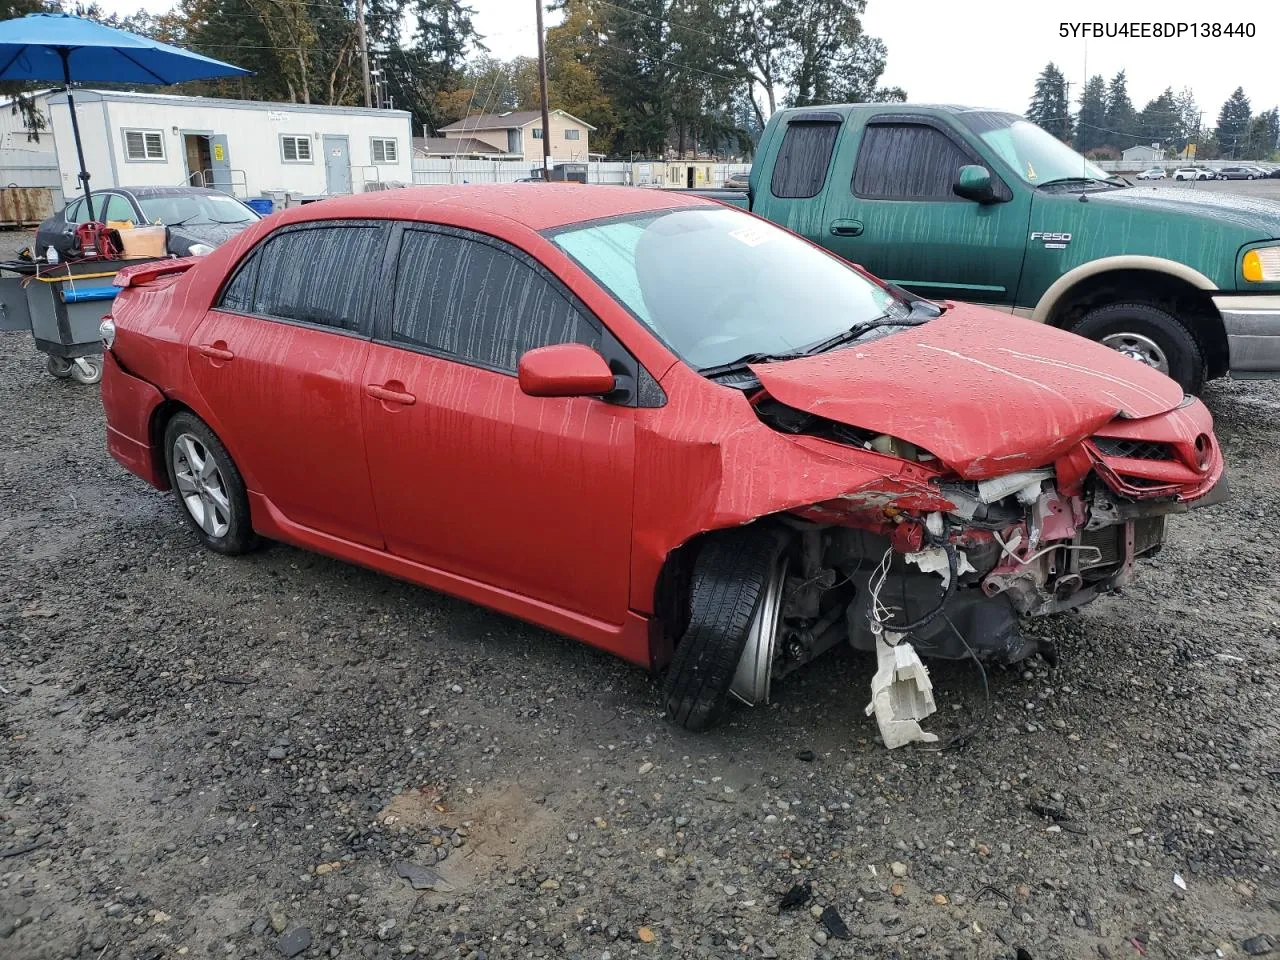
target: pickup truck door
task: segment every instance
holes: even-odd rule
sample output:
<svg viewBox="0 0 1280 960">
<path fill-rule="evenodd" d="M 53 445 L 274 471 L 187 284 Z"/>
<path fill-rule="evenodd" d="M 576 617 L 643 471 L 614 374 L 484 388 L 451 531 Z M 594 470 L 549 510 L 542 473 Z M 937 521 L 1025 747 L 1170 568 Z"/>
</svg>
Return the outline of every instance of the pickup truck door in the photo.
<svg viewBox="0 0 1280 960">
<path fill-rule="evenodd" d="M 1031 198 L 1024 189 L 1010 189 L 990 162 L 985 160 L 959 133 L 937 118 L 912 114 L 883 113 L 870 117 L 861 129 L 850 125 L 841 139 L 826 192 L 824 246 L 875 274 L 925 297 L 1013 305 L 1028 237 Z M 956 196 L 952 189 L 961 166 L 979 164 L 989 169 L 999 202 L 982 204 Z"/>
<path fill-rule="evenodd" d="M 752 212 L 823 245 L 827 233 L 824 212 L 830 169 L 843 126 L 844 116 L 836 111 L 815 110 L 798 112 L 789 116 L 782 131 L 768 130 L 760 146 L 760 175 L 753 185 L 751 207 Z"/>
</svg>

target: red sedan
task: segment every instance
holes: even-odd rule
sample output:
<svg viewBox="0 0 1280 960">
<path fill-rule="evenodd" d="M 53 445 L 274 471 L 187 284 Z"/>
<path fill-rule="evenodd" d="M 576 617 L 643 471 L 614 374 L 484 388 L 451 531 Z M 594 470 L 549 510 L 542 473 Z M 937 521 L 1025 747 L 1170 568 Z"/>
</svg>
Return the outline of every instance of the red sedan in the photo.
<svg viewBox="0 0 1280 960">
<path fill-rule="evenodd" d="M 915 655 L 1015 661 L 1044 650 L 1019 631 L 1019 618 L 1071 608 L 1117 587 L 1137 560 L 1161 547 L 1165 515 L 1210 498 L 1224 470 L 1207 409 L 1158 372 L 1072 334 L 977 307 L 927 302 L 874 278 L 775 225 L 711 201 L 654 190 L 552 184 L 409 189 L 327 201 L 269 217 L 203 258 L 130 267 L 103 331 L 107 347 L 103 388 L 110 452 L 127 469 L 174 496 L 194 532 L 213 551 L 241 554 L 261 536 L 319 551 L 468 599 L 583 640 L 666 674 L 666 703 L 675 722 L 698 729 L 720 717 L 729 699 L 763 703 L 773 681 L 840 642 L 878 653 L 881 664 L 872 704 L 888 742 L 933 709 L 926 671 Z"/>
</svg>

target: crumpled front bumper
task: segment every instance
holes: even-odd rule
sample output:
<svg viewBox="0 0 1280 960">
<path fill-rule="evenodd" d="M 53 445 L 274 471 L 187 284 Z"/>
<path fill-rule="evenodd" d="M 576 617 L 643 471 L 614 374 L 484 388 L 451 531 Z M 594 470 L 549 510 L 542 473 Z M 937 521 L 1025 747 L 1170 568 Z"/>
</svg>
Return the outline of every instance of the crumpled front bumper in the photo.
<svg viewBox="0 0 1280 960">
<path fill-rule="evenodd" d="M 1230 371 L 1233 376 L 1247 378 L 1280 378 L 1280 295 L 1220 295 L 1212 298 L 1222 318 L 1228 341 Z"/>
</svg>

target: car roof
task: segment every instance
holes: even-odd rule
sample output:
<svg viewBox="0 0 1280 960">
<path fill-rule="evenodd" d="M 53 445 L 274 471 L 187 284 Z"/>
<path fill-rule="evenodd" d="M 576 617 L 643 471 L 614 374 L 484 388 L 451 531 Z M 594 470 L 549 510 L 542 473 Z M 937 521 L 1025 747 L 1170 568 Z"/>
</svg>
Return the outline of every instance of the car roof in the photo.
<svg viewBox="0 0 1280 960">
<path fill-rule="evenodd" d="M 120 192 L 129 193 L 139 198 L 146 198 L 168 196 L 206 195 L 216 195 L 229 196 L 225 193 L 214 189 L 188 186 L 157 185 L 153 186 L 135 186 L 119 188 Z"/>
<path fill-rule="evenodd" d="M 290 222 L 318 219 L 376 217 L 412 220 L 431 219 L 432 210 L 500 217 L 537 232 L 570 224 L 625 215 L 698 206 L 722 206 L 715 201 L 664 189 L 563 183 L 506 183 L 405 187 L 331 199 L 286 211 Z"/>
</svg>

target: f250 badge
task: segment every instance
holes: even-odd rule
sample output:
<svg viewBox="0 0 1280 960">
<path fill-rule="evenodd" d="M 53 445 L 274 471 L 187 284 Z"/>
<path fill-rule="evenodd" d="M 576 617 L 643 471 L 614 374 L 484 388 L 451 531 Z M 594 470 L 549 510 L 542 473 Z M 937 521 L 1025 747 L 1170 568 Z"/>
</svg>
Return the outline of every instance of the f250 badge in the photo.
<svg viewBox="0 0 1280 960">
<path fill-rule="evenodd" d="M 1047 232 L 1035 231 L 1030 234 L 1031 241 L 1041 240 L 1045 249 L 1065 249 L 1071 241 L 1072 237 L 1072 233 L 1056 232 Z"/>
</svg>

